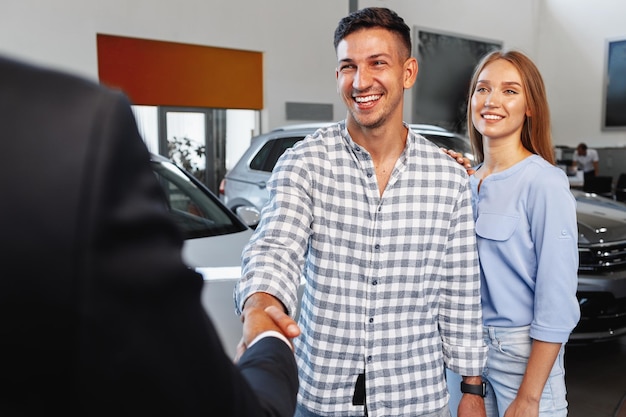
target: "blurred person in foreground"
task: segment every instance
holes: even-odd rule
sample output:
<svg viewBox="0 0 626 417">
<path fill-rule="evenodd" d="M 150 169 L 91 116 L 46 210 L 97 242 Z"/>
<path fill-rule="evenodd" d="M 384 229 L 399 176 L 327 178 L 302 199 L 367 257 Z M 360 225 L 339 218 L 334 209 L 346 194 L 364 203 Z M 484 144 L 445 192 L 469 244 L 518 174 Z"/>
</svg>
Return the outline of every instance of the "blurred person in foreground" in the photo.
<svg viewBox="0 0 626 417">
<path fill-rule="evenodd" d="M 485 342 L 489 348 L 486 367 L 483 376 L 486 383 L 485 405 L 488 417 L 565 417 L 567 412 L 564 360 L 564 346 L 581 316 L 576 296 L 578 260 L 576 205 L 565 173 L 555 165 L 550 126 L 550 115 L 544 84 L 539 70 L 527 56 L 518 51 L 495 51 L 483 58 L 476 68 L 471 82 L 467 115 L 468 131 L 479 164 L 471 169 L 470 183 L 482 277 L 481 289 Z M 448 380 L 453 405 L 461 396 L 459 376 L 448 370 Z"/>
<path fill-rule="evenodd" d="M 255 326 L 262 310 L 272 304 L 295 316 L 298 306 L 297 290 L 303 278 L 305 286 L 299 320 L 303 334 L 295 340 L 301 387 L 296 416 L 449 416 L 444 364 L 465 376 L 467 384 L 480 388 L 486 349 L 481 336 L 480 280 L 467 172 L 431 142 L 410 130 L 402 118 L 404 91 L 414 85 L 418 70 L 417 60 L 412 56 L 410 29 L 398 14 L 386 8 L 365 8 L 342 19 L 335 32 L 334 44 L 338 62 L 336 71 L 337 89 L 348 109 L 346 120 L 314 132 L 282 155 L 268 184 L 271 198 L 263 210 L 261 222 L 243 254 L 243 275 L 235 291 L 235 302 L 242 315 L 244 327 Z M 484 400 L 479 396 L 467 396 L 462 403 L 463 416 L 484 416 Z"/>
<path fill-rule="evenodd" d="M 182 239 L 168 215 L 163 193 L 150 167 L 148 151 L 140 137 L 126 96 L 70 75 L 0 58 L 0 119 L 4 156 L 0 171 L 1 208 L 0 347 L 0 416 L 37 416 L 58 413 L 65 416 L 293 416 L 298 385 L 295 359 L 288 340 L 269 336 L 258 341 L 241 357 L 238 368 L 226 355 L 217 334 L 200 301 L 203 278 L 185 266 L 181 259 Z M 262 319 L 265 329 L 280 330 L 271 320 L 277 314 L 269 309 Z M 298 334 L 297 326 L 291 321 L 280 326 L 294 325 L 293 334 Z"/>
</svg>

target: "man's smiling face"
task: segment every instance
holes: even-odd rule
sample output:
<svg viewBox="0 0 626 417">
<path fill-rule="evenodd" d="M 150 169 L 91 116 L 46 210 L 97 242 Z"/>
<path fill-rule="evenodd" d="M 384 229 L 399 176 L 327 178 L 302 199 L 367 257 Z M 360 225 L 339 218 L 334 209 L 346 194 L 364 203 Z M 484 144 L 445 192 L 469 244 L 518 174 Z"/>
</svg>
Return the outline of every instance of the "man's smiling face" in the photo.
<svg viewBox="0 0 626 417">
<path fill-rule="evenodd" d="M 409 58 L 398 36 L 392 32 L 381 28 L 367 28 L 359 30 L 348 35 L 337 45 L 338 66 L 336 72 L 338 90 L 348 110 L 348 124 L 355 123 L 364 128 L 376 128 L 385 124 L 388 120 L 401 121 L 404 90 L 413 85 L 417 71 L 416 64 L 414 70 L 408 67 L 416 61 Z"/>
</svg>

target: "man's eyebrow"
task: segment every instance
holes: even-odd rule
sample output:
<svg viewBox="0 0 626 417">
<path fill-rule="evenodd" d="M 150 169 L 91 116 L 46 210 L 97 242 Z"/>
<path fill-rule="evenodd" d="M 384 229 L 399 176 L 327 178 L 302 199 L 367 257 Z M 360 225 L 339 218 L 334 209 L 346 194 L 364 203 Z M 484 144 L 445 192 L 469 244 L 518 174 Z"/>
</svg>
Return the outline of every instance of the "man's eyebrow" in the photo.
<svg viewBox="0 0 626 417">
<path fill-rule="evenodd" d="M 369 60 L 373 60 L 383 58 L 391 58 L 391 55 L 387 53 L 379 53 L 368 56 L 366 59 Z M 353 58 L 347 57 L 339 60 L 339 62 L 353 62 L 354 60 Z"/>
</svg>

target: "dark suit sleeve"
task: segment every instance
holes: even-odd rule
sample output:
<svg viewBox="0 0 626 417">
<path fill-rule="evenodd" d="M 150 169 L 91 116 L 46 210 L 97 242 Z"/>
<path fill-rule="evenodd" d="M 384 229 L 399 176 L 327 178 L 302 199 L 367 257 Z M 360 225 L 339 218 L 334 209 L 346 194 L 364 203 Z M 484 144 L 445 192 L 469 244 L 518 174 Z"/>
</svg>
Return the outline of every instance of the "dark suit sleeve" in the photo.
<svg viewBox="0 0 626 417">
<path fill-rule="evenodd" d="M 1 209 L 0 316 L 0 415 L 9 417 L 59 414 L 69 416 L 241 416 L 292 415 L 281 403 L 293 404 L 294 388 L 293 354 L 287 349 L 252 349 L 246 371 L 251 373 L 252 386 L 226 355 L 215 330 L 200 302 L 203 279 L 181 261 L 182 238 L 168 216 L 161 188 L 149 164 L 149 154 L 140 136 L 127 98 L 89 81 L 0 58 L 0 122 L 3 138 L 3 162 L 0 166 Z M 264 382 L 281 394 L 265 398 L 266 390 L 255 392 Z"/>
<path fill-rule="evenodd" d="M 282 340 L 272 337 L 266 337 L 256 343 L 244 353 L 239 363 L 242 372 L 246 379 L 256 392 L 264 409 L 272 411 L 270 415 L 281 416 L 293 416 L 295 409 L 298 386 L 297 369 L 295 359 L 291 350 Z"/>
<path fill-rule="evenodd" d="M 168 215 L 162 191 L 150 166 L 149 154 L 139 134 L 127 97 L 89 81 L 0 58 L 0 123 L 2 127 L 4 160 L 0 167 L 0 187 L 3 191 L 0 221 L 1 238 L 0 287 L 0 414 L 4 417 L 46 415 L 60 412 L 63 416 L 291 416 L 295 394 L 293 354 L 289 349 L 260 346 L 251 350 L 245 369 L 251 384 L 226 355 L 216 332 L 200 301 L 203 278 L 185 266 L 181 258 L 182 238 Z"/>
<path fill-rule="evenodd" d="M 102 93 L 94 115 L 93 134 L 87 154 L 81 216 L 85 253 L 81 267 L 88 279 L 81 288 L 82 316 L 80 336 L 80 361 L 77 368 L 83 383 L 77 386 L 78 395 L 99 406 L 101 414 L 118 415 L 121 409 L 128 415 L 199 416 L 293 416 L 297 378 L 292 351 L 268 340 L 251 350 L 242 364 L 243 375 L 226 355 L 217 334 L 200 302 L 202 278 L 184 265 L 181 259 L 181 237 L 167 215 L 160 188 L 149 165 L 147 151 L 139 135 L 128 104 L 121 95 Z"/>
</svg>

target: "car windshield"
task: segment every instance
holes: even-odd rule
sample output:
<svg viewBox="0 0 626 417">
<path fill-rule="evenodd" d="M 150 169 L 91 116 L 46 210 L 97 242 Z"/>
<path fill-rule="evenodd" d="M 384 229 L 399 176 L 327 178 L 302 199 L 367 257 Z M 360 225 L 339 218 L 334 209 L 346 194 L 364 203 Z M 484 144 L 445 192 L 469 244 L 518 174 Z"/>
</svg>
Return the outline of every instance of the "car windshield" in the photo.
<svg viewBox="0 0 626 417">
<path fill-rule="evenodd" d="M 294 137 L 289 137 L 268 141 L 259 151 L 250 164 L 251 169 L 268 172 L 272 171 L 278 159 L 285 151 L 287 149 L 291 147 L 297 142 L 305 138 L 302 136 L 296 136 Z"/>
<path fill-rule="evenodd" d="M 220 204 L 218 200 L 173 164 L 165 161 L 152 161 L 152 167 L 165 193 L 170 213 L 181 231 L 185 239 L 213 236 L 239 232 L 247 228 L 234 214 Z"/>
</svg>

